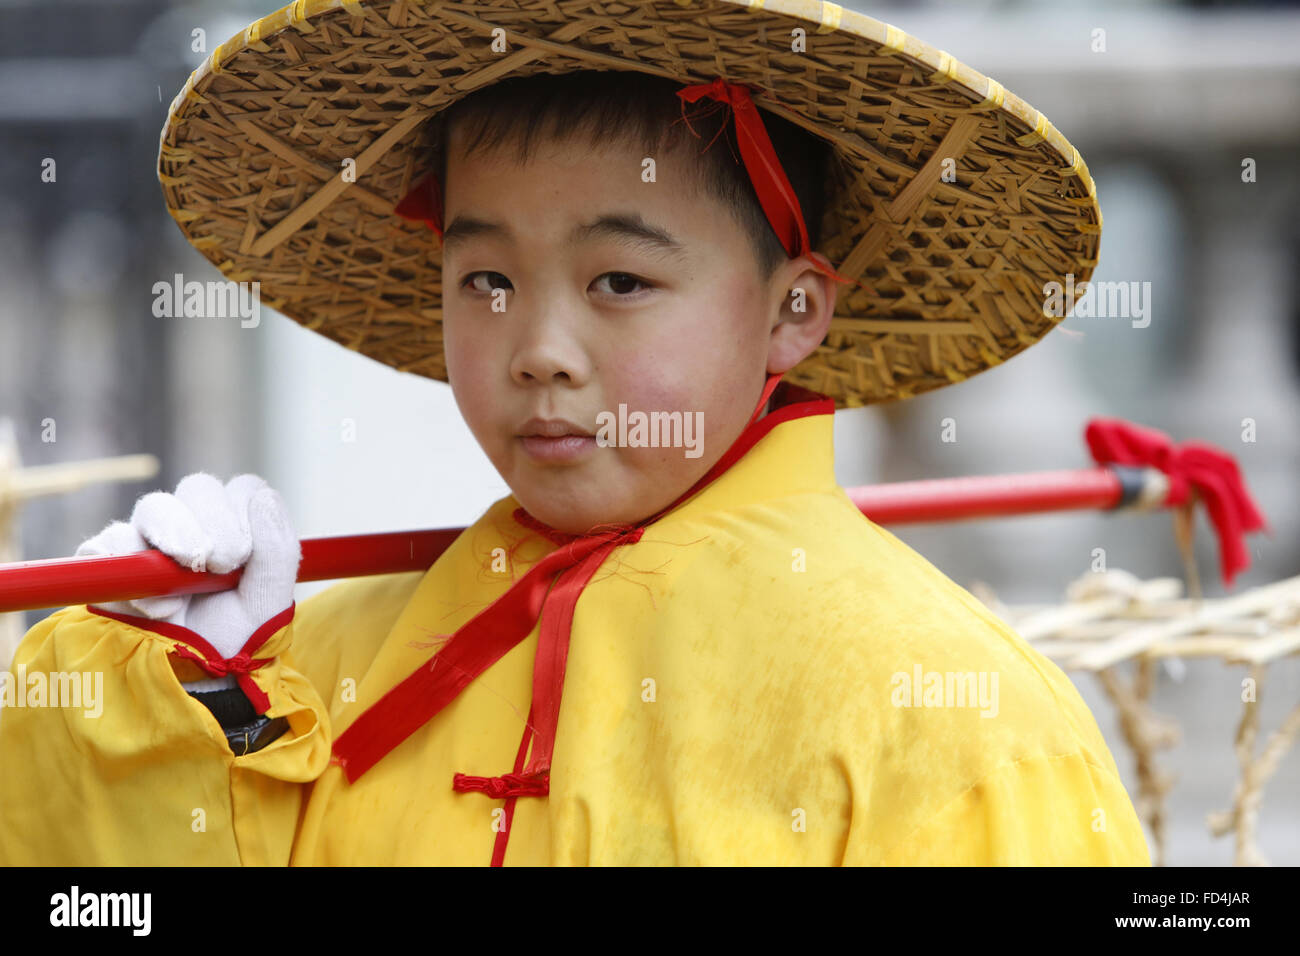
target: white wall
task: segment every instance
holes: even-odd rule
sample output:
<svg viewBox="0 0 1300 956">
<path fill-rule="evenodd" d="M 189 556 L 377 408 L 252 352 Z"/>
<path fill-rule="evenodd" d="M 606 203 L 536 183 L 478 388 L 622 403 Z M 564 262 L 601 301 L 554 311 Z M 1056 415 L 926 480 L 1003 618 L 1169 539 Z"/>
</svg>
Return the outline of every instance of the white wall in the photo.
<svg viewBox="0 0 1300 956">
<path fill-rule="evenodd" d="M 509 491 L 463 422 L 447 384 L 396 371 L 303 328 L 278 313 L 263 310 L 260 356 L 265 415 L 262 426 L 264 478 L 284 496 L 299 538 L 418 529 L 467 526 Z M 294 595 L 298 601 L 322 589 L 327 583 L 300 584 Z M 355 422 L 355 440 L 344 441 L 345 418 Z"/>
</svg>

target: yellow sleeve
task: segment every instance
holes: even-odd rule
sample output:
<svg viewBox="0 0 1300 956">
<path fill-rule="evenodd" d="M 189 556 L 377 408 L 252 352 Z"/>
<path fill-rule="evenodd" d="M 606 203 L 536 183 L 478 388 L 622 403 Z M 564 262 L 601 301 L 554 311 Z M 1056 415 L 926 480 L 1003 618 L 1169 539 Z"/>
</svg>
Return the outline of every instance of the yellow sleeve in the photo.
<svg viewBox="0 0 1300 956">
<path fill-rule="evenodd" d="M 1079 752 L 1055 756 L 1036 756 L 1004 764 L 959 795 L 886 853 L 884 865 L 953 866 L 1151 866 L 1143 830 L 1124 787 L 1109 770 L 1092 765 Z"/>
<path fill-rule="evenodd" d="M 304 677 L 279 659 L 292 643 L 294 621 L 282 626 L 254 655 L 272 661 L 253 672 L 253 680 L 270 698 L 269 717 L 286 716 L 290 728 L 261 751 L 235 758 L 215 717 L 180 684 L 205 676 L 171 653 L 177 639 L 95 614 L 82 605 L 62 609 L 34 626 L 21 642 L 10 669 L 0 721 L 0 865 L 84 866 L 113 865 L 288 865 L 300 809 L 311 783 L 328 764 L 331 737 L 328 713 L 317 692 Z"/>
</svg>

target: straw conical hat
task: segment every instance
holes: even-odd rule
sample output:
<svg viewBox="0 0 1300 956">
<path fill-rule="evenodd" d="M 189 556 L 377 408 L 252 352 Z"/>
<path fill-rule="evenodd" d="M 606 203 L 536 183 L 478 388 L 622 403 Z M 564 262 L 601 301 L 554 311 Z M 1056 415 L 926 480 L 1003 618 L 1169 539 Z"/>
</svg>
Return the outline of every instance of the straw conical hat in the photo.
<svg viewBox="0 0 1300 956">
<path fill-rule="evenodd" d="M 489 0 L 456 10 L 434 0 L 300 0 L 252 25 L 214 50 L 175 97 L 161 135 L 158 168 L 168 209 L 189 241 L 233 281 L 260 281 L 261 301 L 310 329 L 394 368 L 447 381 L 442 343 L 440 251 L 427 227 L 395 216 L 393 207 L 423 175 L 421 129 L 427 119 L 476 89 L 509 76 L 597 69 L 631 69 L 692 84 L 711 81 L 723 67 L 728 81 L 755 88 L 756 105 L 832 142 L 838 163 L 817 248 L 840 273 L 867 286 L 842 286 L 828 338 L 785 379 L 831 396 L 840 408 L 903 398 L 965 379 L 1025 349 L 1061 320 L 1044 308 L 1046 283 L 1086 282 L 1095 267 L 1102 221 L 1090 175 L 1078 152 L 1040 113 L 987 77 L 892 26 L 823 0 Z M 505 28 L 509 53 L 492 51 L 493 29 Z M 791 53 L 792 30 L 804 29 L 807 49 Z M 345 159 L 355 160 L 355 182 L 339 175 Z"/>
</svg>

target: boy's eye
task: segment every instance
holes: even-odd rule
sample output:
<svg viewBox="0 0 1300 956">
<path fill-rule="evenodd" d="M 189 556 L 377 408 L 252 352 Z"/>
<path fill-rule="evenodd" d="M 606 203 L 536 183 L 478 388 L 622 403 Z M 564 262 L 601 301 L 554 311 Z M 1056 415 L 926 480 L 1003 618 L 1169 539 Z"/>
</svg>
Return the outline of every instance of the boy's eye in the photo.
<svg viewBox="0 0 1300 956">
<path fill-rule="evenodd" d="M 601 275 L 594 281 L 598 284 L 608 280 L 608 292 L 616 296 L 629 296 L 638 291 L 638 286 L 648 289 L 652 287 L 632 274 L 617 272 L 609 272 Z M 497 288 L 512 288 L 509 279 L 499 272 L 487 271 L 480 271 L 468 274 L 461 286 L 468 286 L 481 294 L 490 294 Z M 478 284 L 479 278 L 486 278 L 489 284 L 486 288 Z"/>
<path fill-rule="evenodd" d="M 627 296 L 633 294 L 636 286 L 650 287 L 634 275 L 618 272 L 611 272 L 601 275 L 596 280 L 597 284 L 609 278 L 610 292 L 617 296 Z"/>
<path fill-rule="evenodd" d="M 499 279 L 504 283 L 506 288 L 510 286 L 508 278 L 498 272 L 486 271 L 480 271 L 469 274 L 462 283 L 462 286 L 470 286 L 476 291 L 485 294 L 491 294 L 495 288 L 483 288 L 475 284 L 476 280 L 481 277 L 487 277 L 491 280 Z"/>
</svg>

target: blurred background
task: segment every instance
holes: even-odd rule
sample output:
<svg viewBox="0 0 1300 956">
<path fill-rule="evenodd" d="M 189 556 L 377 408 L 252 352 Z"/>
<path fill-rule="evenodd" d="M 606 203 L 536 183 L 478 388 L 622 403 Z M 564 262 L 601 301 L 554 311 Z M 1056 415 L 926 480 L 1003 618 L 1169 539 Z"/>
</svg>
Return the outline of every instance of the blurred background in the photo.
<svg viewBox="0 0 1300 956">
<path fill-rule="evenodd" d="M 508 491 L 460 419 L 448 386 L 392 371 L 265 310 L 256 329 L 231 320 L 155 318 L 154 283 L 222 277 L 189 245 L 165 210 L 155 172 L 158 139 L 171 99 L 213 48 L 274 8 L 274 0 L 167 3 L 156 0 L 0 0 L 0 418 L 9 418 L 24 466 L 149 451 L 163 463 L 155 481 L 100 486 L 30 502 L 10 522 L 10 545 L 26 559 L 65 556 L 113 519 L 126 519 L 137 497 L 202 469 L 225 479 L 251 470 L 282 492 L 300 537 L 467 525 Z M 1083 155 L 1095 180 L 1105 223 L 1095 281 L 1150 282 L 1150 325 L 1114 318 L 1069 318 L 1043 342 L 991 372 L 904 403 L 836 413 L 837 478 L 845 486 L 909 479 L 1081 467 L 1091 464 L 1081 434 L 1090 416 L 1116 416 L 1221 446 L 1236 455 L 1274 534 L 1252 536 L 1253 567 L 1238 579 L 1237 590 L 1300 574 L 1300 162 L 1300 9 L 1284 3 L 1042 2 L 845 4 L 917 36 L 996 80 L 1043 112 Z M 1145 577 L 1183 574 L 1168 515 L 1078 513 L 893 529 L 962 586 L 986 585 L 1006 602 L 1054 602 L 1104 547 L 1108 565 Z M 1160 759 L 1179 778 L 1169 798 L 1169 864 L 1230 864 L 1231 838 L 1211 839 L 1204 816 L 1229 805 L 1238 771 L 1233 751 L 1243 670 L 1210 659 L 1162 665 L 1153 705 L 1183 726 L 1182 741 Z M 1300 865 L 1300 752 L 1292 750 L 1265 791 L 1258 844 L 1273 864 Z M 1300 662 L 1295 655 L 1272 666 L 1262 696 L 1262 731 L 1271 731 L 1300 697 Z M 1135 776 L 1112 707 L 1090 675 L 1071 674 L 1104 731 L 1132 793 Z M 1222 595 L 1213 535 L 1201 515 L 1197 533 L 1200 575 L 1209 596 Z M 13 630 L 26 630 L 50 610 L 26 613 Z M 56 161 L 57 181 L 42 182 L 43 162 Z M 943 420 L 955 421 L 956 441 L 941 440 Z M 299 585 L 298 601 L 328 584 Z M 1105 30 L 1105 52 L 1093 51 L 1097 29 Z M 1242 182 L 1247 159 L 1254 161 L 1255 182 Z M 196 28 L 206 33 L 203 51 L 193 49 Z"/>
</svg>

